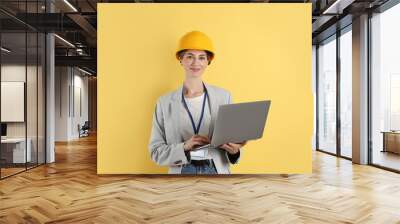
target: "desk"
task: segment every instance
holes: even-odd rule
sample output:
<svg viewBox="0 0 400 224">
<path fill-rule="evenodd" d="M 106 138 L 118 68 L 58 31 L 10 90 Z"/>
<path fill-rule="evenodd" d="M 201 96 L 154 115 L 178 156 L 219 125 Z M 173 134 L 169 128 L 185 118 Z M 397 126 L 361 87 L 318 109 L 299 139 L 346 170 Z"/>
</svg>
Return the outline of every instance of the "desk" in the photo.
<svg viewBox="0 0 400 224">
<path fill-rule="evenodd" d="M 380 133 L 383 133 L 383 148 L 382 152 L 390 152 L 400 154 L 400 132 L 398 131 L 395 132 L 391 131 L 386 131 Z"/>
<path fill-rule="evenodd" d="M 7 138 L 5 139 L 1 139 L 2 150 L 1 155 L 6 161 L 6 163 L 20 163 L 31 162 L 31 148 L 32 142 L 30 138 L 27 138 L 27 143 L 28 141 L 26 153 L 25 155 L 25 138 Z M 27 158 L 27 161 L 24 160 Z"/>
</svg>

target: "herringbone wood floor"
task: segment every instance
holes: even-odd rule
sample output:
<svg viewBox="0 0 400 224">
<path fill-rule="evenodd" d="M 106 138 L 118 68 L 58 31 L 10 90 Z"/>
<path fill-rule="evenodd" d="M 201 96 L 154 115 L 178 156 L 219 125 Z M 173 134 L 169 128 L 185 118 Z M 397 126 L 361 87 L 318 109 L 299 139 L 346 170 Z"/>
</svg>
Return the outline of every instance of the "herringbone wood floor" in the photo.
<svg viewBox="0 0 400 224">
<path fill-rule="evenodd" d="M 229 177 L 201 177 L 153 176 L 96 176 L 96 137 L 91 137 L 66 144 L 57 144 L 56 151 L 57 163 L 40 167 L 4 180 L 0 181 L 0 223 L 173 223 L 374 223 L 400 223 L 400 175 L 372 167 L 353 165 L 348 161 L 318 152 L 314 154 L 314 171 L 312 175 L 241 175 Z"/>
</svg>

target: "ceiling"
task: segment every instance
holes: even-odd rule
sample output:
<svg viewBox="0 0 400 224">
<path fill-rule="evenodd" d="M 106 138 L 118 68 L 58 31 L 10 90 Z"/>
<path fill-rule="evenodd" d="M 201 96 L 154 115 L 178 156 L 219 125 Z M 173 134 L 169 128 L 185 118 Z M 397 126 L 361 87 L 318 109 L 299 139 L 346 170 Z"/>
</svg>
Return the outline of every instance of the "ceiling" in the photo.
<svg viewBox="0 0 400 224">
<path fill-rule="evenodd" d="M 46 0 L 24 1 L 26 0 L 0 0 L 0 23 L 2 34 L 2 46 L 13 49 L 14 56 L 34 53 L 38 48 L 42 49 L 42 44 L 37 42 L 34 35 L 29 35 L 25 41 L 25 31 L 32 32 L 55 32 L 60 38 L 55 38 L 56 65 L 61 66 L 78 66 L 96 73 L 97 55 L 97 17 L 96 6 L 98 2 L 117 3 L 156 3 L 189 2 L 193 3 L 216 2 L 222 2 L 227 3 L 227 1 L 216 1 L 210 0 L 194 1 L 142 0 L 48 0 L 46 8 Z M 388 1 L 389 0 L 340 0 L 335 4 L 336 0 L 254 0 L 246 1 L 234 0 L 229 3 L 290 3 L 312 3 L 313 43 L 317 43 L 335 33 L 337 29 L 351 24 L 352 17 L 368 10 L 373 9 Z M 26 42 L 28 43 L 27 48 L 24 47 Z M 67 40 L 70 44 L 67 43 L 61 39 Z M 6 54 L 2 53 L 2 57 Z"/>
</svg>

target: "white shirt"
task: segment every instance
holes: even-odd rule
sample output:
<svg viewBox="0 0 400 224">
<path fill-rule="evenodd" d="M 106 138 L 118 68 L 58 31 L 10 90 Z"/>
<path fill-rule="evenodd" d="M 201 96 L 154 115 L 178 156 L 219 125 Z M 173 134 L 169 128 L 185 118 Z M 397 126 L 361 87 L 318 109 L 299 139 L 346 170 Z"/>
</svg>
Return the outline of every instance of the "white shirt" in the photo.
<svg viewBox="0 0 400 224">
<path fill-rule="evenodd" d="M 186 103 L 195 123 L 196 128 L 197 127 L 201 114 L 205 94 L 204 93 L 201 95 L 196 97 L 190 98 L 185 98 Z M 181 123 L 180 132 L 184 141 L 188 140 L 194 135 L 194 131 L 192 125 L 189 115 L 184 106 L 182 101 L 181 114 Z M 209 129 L 211 120 L 211 116 L 208 99 L 207 98 L 205 105 L 203 119 L 201 124 L 200 129 L 198 134 L 204 136 L 209 136 Z M 190 151 L 191 159 L 194 160 L 198 160 L 209 159 L 208 154 L 208 149 L 200 149 L 202 150 Z"/>
</svg>

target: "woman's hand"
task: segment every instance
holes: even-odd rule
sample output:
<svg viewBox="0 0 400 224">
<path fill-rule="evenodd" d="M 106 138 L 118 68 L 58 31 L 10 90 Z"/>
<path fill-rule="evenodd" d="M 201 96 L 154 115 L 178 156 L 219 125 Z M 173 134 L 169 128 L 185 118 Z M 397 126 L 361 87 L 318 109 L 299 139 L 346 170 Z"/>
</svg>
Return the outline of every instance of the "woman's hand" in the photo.
<svg viewBox="0 0 400 224">
<path fill-rule="evenodd" d="M 199 135 L 193 135 L 189 140 L 185 141 L 183 146 L 184 150 L 185 151 L 189 151 L 199 146 L 204 145 L 210 143 L 208 137 Z"/>
<path fill-rule="evenodd" d="M 223 149 L 225 150 L 230 154 L 235 154 L 239 152 L 241 147 L 244 147 L 242 146 L 246 145 L 247 141 L 245 141 L 241 143 L 227 143 L 220 146 L 218 147 Z"/>
</svg>

